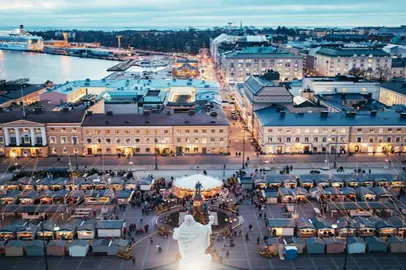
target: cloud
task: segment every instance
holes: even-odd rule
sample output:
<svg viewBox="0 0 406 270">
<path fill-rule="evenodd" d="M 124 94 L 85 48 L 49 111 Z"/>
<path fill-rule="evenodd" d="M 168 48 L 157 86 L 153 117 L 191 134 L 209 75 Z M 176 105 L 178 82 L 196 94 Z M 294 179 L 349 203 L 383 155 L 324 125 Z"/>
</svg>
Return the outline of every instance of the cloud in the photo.
<svg viewBox="0 0 406 270">
<path fill-rule="evenodd" d="M 225 25 L 229 20 L 238 22 L 242 20 L 244 24 L 260 26 L 273 26 L 277 25 L 298 26 L 309 26 L 330 25 L 334 26 L 355 25 L 393 25 L 406 24 L 406 7 L 403 3 L 404 0 L 386 0 L 384 5 L 379 0 L 337 0 L 333 2 L 328 2 L 321 0 L 287 0 L 283 2 L 276 0 L 207 0 L 201 1 L 179 0 L 44 0 L 0 0 L 0 17 L 2 21 L 2 26 L 16 26 L 22 23 L 28 27 L 33 26 L 48 27 L 108 27 L 112 26 L 135 27 L 155 27 L 220 26 Z"/>
</svg>

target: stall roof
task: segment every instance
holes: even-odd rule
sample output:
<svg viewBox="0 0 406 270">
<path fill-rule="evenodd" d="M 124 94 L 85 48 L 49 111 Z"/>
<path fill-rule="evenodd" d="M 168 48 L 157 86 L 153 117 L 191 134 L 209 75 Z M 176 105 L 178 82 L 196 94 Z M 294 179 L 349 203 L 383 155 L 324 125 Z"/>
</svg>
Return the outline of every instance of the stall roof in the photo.
<svg viewBox="0 0 406 270">
<path fill-rule="evenodd" d="M 94 240 L 93 247 L 98 246 L 104 246 L 108 247 L 112 241 L 110 239 L 104 238 L 103 239 L 99 239 L 95 241 Z"/>
<path fill-rule="evenodd" d="M 349 245 L 352 244 L 357 243 L 361 243 L 365 245 L 366 244 L 364 240 L 362 238 L 358 237 L 348 237 L 348 241 L 347 239 Z"/>
<path fill-rule="evenodd" d="M 305 239 L 306 246 L 312 244 L 317 244 L 315 243 L 325 245 L 325 241 L 324 243 L 323 239 L 316 237 L 312 237 Z"/>
<path fill-rule="evenodd" d="M 344 245 L 345 244 L 345 240 L 340 238 L 332 237 L 328 237 L 323 239 L 326 245 L 329 245 L 337 243 L 340 244 Z"/>
<path fill-rule="evenodd" d="M 298 229 L 304 229 L 308 228 L 315 229 L 315 228 L 314 224 L 310 221 L 310 219 L 302 217 L 296 220 L 296 225 Z"/>
<path fill-rule="evenodd" d="M 375 193 L 369 188 L 361 186 L 362 187 L 358 187 L 356 190 L 357 194 L 361 196 L 368 195 L 366 194 L 375 195 Z"/>
<path fill-rule="evenodd" d="M 328 206 L 330 210 L 352 210 L 361 209 L 365 210 L 384 209 L 395 209 L 397 206 L 391 203 L 380 202 L 378 201 L 373 201 L 371 202 L 330 202 L 329 201 Z"/>
<path fill-rule="evenodd" d="M 237 180 L 239 180 L 240 184 L 252 184 L 253 182 L 253 181 L 252 177 L 241 177 Z"/>
<path fill-rule="evenodd" d="M 389 237 L 388 239 L 388 243 L 390 244 L 401 243 L 405 243 L 406 245 L 406 238 L 402 238 L 395 236 L 397 237 Z"/>
<path fill-rule="evenodd" d="M 386 245 L 386 241 L 384 239 L 374 236 L 370 236 L 372 237 L 365 237 L 365 242 L 369 245 L 377 243 L 384 244 Z"/>
<path fill-rule="evenodd" d="M 338 219 L 337 217 L 336 225 L 337 223 L 337 228 L 342 229 L 350 227 L 348 228 L 353 229 L 355 228 L 355 226 L 354 222 L 350 222 L 353 220 L 345 217 L 339 217 Z"/>
<path fill-rule="evenodd" d="M 80 231 L 82 230 L 93 231 L 95 230 L 95 226 L 96 222 L 95 220 L 83 220 L 77 219 L 76 221 L 75 219 L 75 223 L 78 227 L 77 230 Z"/>
<path fill-rule="evenodd" d="M 350 187 L 344 187 L 340 189 L 340 194 L 345 195 L 356 195 L 356 190 L 354 188 Z"/>
<path fill-rule="evenodd" d="M 80 246 L 85 247 L 89 245 L 89 242 L 86 240 L 72 240 L 70 244 L 69 243 L 69 247 L 76 246 Z"/>
<path fill-rule="evenodd" d="M 378 197 L 387 196 L 391 197 L 395 197 L 395 195 L 389 190 L 383 187 L 372 187 L 371 189 Z"/>
<path fill-rule="evenodd" d="M 2 227 L 0 227 L 0 232 L 15 232 L 25 224 L 26 222 L 22 220 L 18 220 L 16 221 L 15 221 L 10 224 L 6 225 Z"/>
<path fill-rule="evenodd" d="M 270 245 L 279 244 L 280 242 L 279 238 L 275 237 L 271 237 L 267 239 L 267 245 Z"/>
<path fill-rule="evenodd" d="M 406 222 L 399 217 L 395 216 L 388 218 L 388 223 L 392 225 L 396 228 L 398 229 L 401 228 L 406 228 Z"/>
<path fill-rule="evenodd" d="M 12 191 L 7 191 L 7 192 L 2 194 L 1 192 L 0 194 L 0 198 L 12 198 L 16 199 L 18 198 L 20 193 L 22 192 L 18 190 L 10 190 Z"/>
<path fill-rule="evenodd" d="M 42 247 L 43 249 L 44 245 L 44 242 L 41 240 L 33 240 L 29 242 L 26 245 L 26 247 L 34 246 L 38 247 Z"/>
<path fill-rule="evenodd" d="M 69 195 L 69 191 L 65 190 L 59 190 L 55 192 L 53 197 L 56 198 L 64 198 L 68 196 Z"/>
<path fill-rule="evenodd" d="M 265 189 L 261 191 L 263 197 L 268 198 L 277 198 L 278 196 L 278 192 L 272 189 Z"/>
<path fill-rule="evenodd" d="M 65 205 L 7 205 L 2 208 L 2 212 L 7 213 L 62 213 L 66 212 L 67 206 Z"/>
<path fill-rule="evenodd" d="M 67 241 L 63 240 L 51 240 L 47 245 L 47 247 L 57 246 L 62 247 L 66 247 Z"/>
<path fill-rule="evenodd" d="M 365 217 L 354 217 L 353 220 L 355 222 L 355 226 L 358 228 L 366 228 L 364 227 L 371 228 L 375 228 L 375 226 L 373 222 L 367 218 Z"/>
<path fill-rule="evenodd" d="M 120 199 L 126 199 L 130 198 L 131 194 L 132 196 L 133 191 L 127 190 L 122 190 L 118 192 L 116 192 L 115 198 Z"/>
<path fill-rule="evenodd" d="M 368 220 L 374 225 L 376 229 L 389 228 L 393 228 L 395 227 L 391 225 L 383 219 L 379 217 L 375 216 L 371 216 L 373 217 L 369 217 Z"/>
<path fill-rule="evenodd" d="M 76 224 L 72 223 L 66 223 L 59 226 L 59 231 L 71 231 L 71 232 L 75 230 L 77 226 Z"/>
<path fill-rule="evenodd" d="M 294 228 L 296 227 L 295 220 L 290 218 L 268 218 L 268 227 L 273 228 L 277 227 L 286 228 Z"/>
<path fill-rule="evenodd" d="M 22 198 L 35 199 L 39 197 L 39 193 L 35 191 L 23 191 L 19 196 L 20 200 Z"/>
<path fill-rule="evenodd" d="M 98 220 L 96 224 L 96 229 L 122 229 L 124 225 L 125 220 Z"/>
<path fill-rule="evenodd" d="M 9 241 L 6 245 L 6 247 L 23 247 L 25 246 L 25 242 L 21 240 L 11 240 L 13 241 Z"/>
<path fill-rule="evenodd" d="M 314 225 L 315 228 L 318 229 L 332 228 L 332 223 L 324 219 L 317 217 L 313 217 L 315 218 L 311 218 L 310 220 Z"/>
<path fill-rule="evenodd" d="M 141 185 L 150 185 L 152 184 L 154 179 L 150 177 L 145 177 L 141 178 L 138 184 Z"/>
</svg>

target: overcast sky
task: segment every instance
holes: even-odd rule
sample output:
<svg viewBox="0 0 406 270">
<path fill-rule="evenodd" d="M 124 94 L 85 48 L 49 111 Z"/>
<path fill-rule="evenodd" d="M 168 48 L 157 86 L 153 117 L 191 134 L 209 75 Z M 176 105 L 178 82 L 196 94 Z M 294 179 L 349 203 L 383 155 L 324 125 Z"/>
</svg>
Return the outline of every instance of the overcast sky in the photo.
<svg viewBox="0 0 406 270">
<path fill-rule="evenodd" d="M 186 27 L 190 26 L 201 27 L 223 26 L 232 21 L 238 26 L 242 19 L 243 25 L 253 25 L 258 27 L 283 25 L 288 26 L 379 26 L 383 25 L 390 26 L 406 24 L 406 0 L 338 0 L 334 1 L 322 0 L 286 0 L 282 1 L 270 0 L 0 0 L 0 27 L 16 26 L 23 24 L 29 27 L 105 27 Z"/>
</svg>

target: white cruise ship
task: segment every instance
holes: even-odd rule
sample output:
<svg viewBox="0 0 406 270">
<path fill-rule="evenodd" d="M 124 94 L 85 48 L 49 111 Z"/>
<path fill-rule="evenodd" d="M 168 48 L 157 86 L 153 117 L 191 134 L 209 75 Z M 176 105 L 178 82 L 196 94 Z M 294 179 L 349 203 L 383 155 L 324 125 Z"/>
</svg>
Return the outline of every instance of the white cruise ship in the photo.
<svg viewBox="0 0 406 270">
<path fill-rule="evenodd" d="M 43 38 L 38 36 L 34 36 L 24 30 L 23 25 L 21 25 L 20 28 L 14 30 L 8 31 L 0 31 L 0 50 L 5 50 L 26 51 L 43 51 Z"/>
</svg>

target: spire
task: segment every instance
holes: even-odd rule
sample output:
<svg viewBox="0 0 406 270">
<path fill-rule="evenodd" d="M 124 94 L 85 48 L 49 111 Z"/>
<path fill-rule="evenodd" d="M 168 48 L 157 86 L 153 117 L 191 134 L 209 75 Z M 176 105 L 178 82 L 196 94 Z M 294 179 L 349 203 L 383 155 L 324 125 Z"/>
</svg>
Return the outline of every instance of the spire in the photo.
<svg viewBox="0 0 406 270">
<path fill-rule="evenodd" d="M 241 19 L 240 24 L 240 30 L 242 31 L 243 30 L 242 21 Z"/>
</svg>

